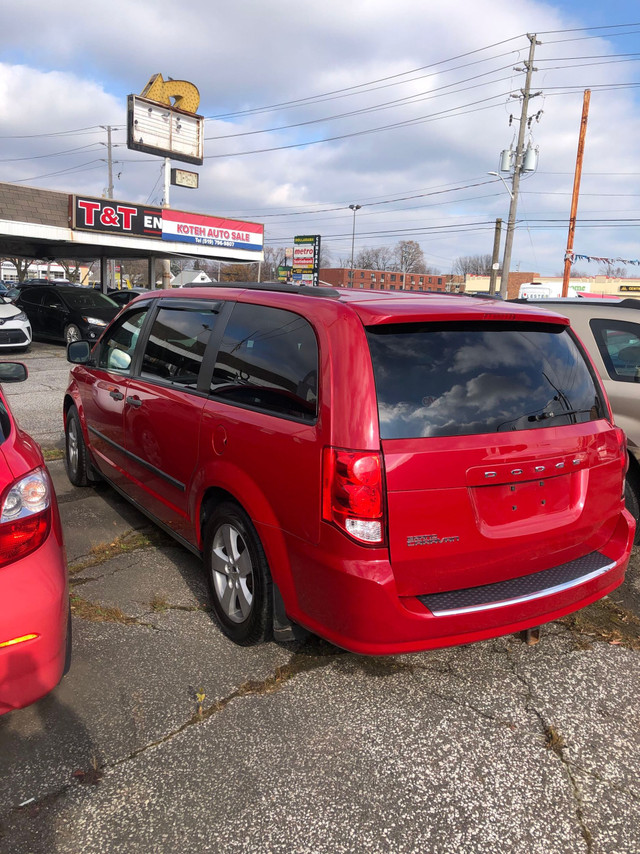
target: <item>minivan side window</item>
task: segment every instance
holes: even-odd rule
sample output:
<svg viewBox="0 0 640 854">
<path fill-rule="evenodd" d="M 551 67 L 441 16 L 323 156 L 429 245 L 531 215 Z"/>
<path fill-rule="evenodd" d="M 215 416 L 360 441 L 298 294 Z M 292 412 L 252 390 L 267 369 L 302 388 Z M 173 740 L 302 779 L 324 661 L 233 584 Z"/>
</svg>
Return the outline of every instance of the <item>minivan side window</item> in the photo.
<svg viewBox="0 0 640 854">
<path fill-rule="evenodd" d="M 196 389 L 199 373 L 205 350 L 216 321 L 217 311 L 212 308 L 185 308 L 161 307 L 152 325 L 146 345 L 142 361 L 141 376 L 158 378 L 184 388 Z"/>
<path fill-rule="evenodd" d="M 314 331 L 308 321 L 293 312 L 259 305 L 237 303 L 233 309 L 220 346 L 211 383 L 211 395 L 224 401 L 262 410 L 285 417 L 313 421 L 317 414 L 318 382 L 318 347 Z"/>
<path fill-rule="evenodd" d="M 590 320 L 590 325 L 597 345 L 610 378 L 621 382 L 640 382 L 640 325 L 632 322 L 604 319 L 599 319 Z"/>
<path fill-rule="evenodd" d="M 112 326 L 108 334 L 101 344 L 98 359 L 98 367 L 129 374 L 135 348 L 148 308 L 145 307 L 128 313 Z"/>
</svg>

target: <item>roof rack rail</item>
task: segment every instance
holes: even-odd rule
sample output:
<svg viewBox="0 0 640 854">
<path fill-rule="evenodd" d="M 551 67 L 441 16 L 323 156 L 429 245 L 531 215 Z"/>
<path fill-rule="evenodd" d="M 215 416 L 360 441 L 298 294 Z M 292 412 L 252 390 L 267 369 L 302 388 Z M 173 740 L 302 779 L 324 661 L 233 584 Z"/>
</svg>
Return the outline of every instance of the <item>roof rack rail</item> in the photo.
<svg viewBox="0 0 640 854">
<path fill-rule="evenodd" d="M 259 290 L 290 293 L 306 296 L 312 296 L 334 298 L 338 298 L 341 296 L 339 291 L 331 287 L 296 285 L 292 285 L 280 282 L 219 282 L 210 284 L 214 287 L 222 287 Z"/>
</svg>

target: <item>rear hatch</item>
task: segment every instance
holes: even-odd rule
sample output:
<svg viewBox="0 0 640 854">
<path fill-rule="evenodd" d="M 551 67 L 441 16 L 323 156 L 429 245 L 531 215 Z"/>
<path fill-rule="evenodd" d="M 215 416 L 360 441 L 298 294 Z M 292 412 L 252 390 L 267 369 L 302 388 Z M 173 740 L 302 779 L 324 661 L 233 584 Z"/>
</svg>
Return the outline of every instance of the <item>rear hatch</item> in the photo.
<svg viewBox="0 0 640 854">
<path fill-rule="evenodd" d="M 622 479 L 620 433 L 611 426 L 601 388 L 572 333 L 556 321 L 506 320 L 385 324 L 366 327 L 377 389 L 382 451 L 386 473 L 389 549 L 399 594 L 413 596 L 493 583 L 547 569 L 595 551 L 609 539 L 621 510 Z"/>
</svg>

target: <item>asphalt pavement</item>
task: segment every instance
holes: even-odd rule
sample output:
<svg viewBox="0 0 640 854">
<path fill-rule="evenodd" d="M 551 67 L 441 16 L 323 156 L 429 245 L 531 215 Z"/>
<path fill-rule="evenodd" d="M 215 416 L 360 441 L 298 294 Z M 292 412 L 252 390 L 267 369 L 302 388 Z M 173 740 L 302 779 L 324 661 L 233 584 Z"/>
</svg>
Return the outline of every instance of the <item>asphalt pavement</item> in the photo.
<svg viewBox="0 0 640 854">
<path fill-rule="evenodd" d="M 123 852 L 394 852 L 534 854 L 637 854 L 640 847 L 640 555 L 635 550 L 625 585 L 611 597 L 574 617 L 543 627 L 540 643 L 529 647 L 514 635 L 464 647 L 403 656 L 368 658 L 347 653 L 313 637 L 303 643 L 240 648 L 225 640 L 212 620 L 200 561 L 165 536 L 105 485 L 78 490 L 67 482 L 62 460 L 49 461 L 63 519 L 72 585 L 74 648 L 72 670 L 52 694 L 29 708 L 0 717 L 0 854 Z M 62 346 L 36 343 L 25 357 L 31 379 L 7 390 L 20 423 L 54 456 L 63 443 L 61 405 L 68 372 Z"/>
</svg>

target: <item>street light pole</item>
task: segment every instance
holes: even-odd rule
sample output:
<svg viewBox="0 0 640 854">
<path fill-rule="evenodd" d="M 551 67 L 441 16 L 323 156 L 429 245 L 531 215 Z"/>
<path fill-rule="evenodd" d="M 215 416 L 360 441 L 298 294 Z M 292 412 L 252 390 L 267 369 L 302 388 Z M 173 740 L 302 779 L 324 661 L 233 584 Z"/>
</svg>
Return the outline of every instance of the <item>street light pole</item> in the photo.
<svg viewBox="0 0 640 854">
<path fill-rule="evenodd" d="M 352 204 L 348 206 L 353 212 L 353 219 L 352 240 L 351 263 L 351 286 L 353 286 L 354 257 L 355 231 L 355 225 L 356 213 L 361 207 L 361 205 L 356 204 Z"/>
</svg>

